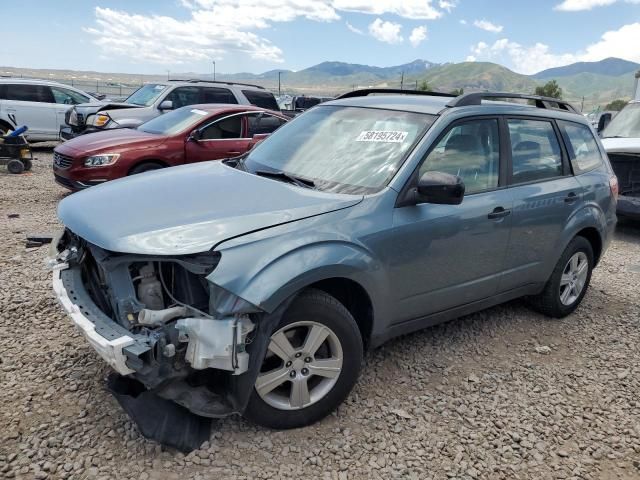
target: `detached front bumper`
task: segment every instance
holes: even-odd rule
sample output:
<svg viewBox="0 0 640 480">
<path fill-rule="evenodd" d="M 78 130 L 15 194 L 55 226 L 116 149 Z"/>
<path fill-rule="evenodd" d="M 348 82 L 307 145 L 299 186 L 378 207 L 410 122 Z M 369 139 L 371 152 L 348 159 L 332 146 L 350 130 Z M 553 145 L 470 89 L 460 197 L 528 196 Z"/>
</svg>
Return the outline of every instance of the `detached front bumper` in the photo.
<svg viewBox="0 0 640 480">
<path fill-rule="evenodd" d="M 107 318 L 101 318 L 101 313 L 92 303 L 88 303 L 89 297 L 83 286 L 77 282 L 72 272 L 64 263 L 55 267 L 53 271 L 53 288 L 58 300 L 78 329 L 101 357 L 115 370 L 122 375 L 126 375 L 136 372 L 126 364 L 128 359 L 124 349 L 132 346 L 148 350 L 148 345 L 139 342 L 130 336 L 127 330 Z"/>
</svg>

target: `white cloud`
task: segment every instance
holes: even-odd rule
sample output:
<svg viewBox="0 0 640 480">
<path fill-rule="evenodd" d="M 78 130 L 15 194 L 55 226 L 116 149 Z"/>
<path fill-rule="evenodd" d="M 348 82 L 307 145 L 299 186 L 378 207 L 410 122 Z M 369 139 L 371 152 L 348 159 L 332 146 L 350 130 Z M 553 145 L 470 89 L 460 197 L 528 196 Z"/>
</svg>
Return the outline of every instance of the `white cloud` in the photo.
<svg viewBox="0 0 640 480">
<path fill-rule="evenodd" d="M 350 23 L 347 20 L 346 24 L 347 28 L 354 33 L 361 35 L 365 34 L 364 33 L 363 31 L 354 26 Z"/>
<path fill-rule="evenodd" d="M 590 10 L 597 7 L 608 6 L 618 2 L 620 0 L 565 0 L 559 4 L 554 7 L 555 10 L 566 11 L 579 11 Z M 640 3 L 640 0 L 624 0 L 628 3 Z"/>
<path fill-rule="evenodd" d="M 427 20 L 437 19 L 455 6 L 456 0 L 439 0 L 436 7 L 436 0 L 217 0 L 179 0 L 179 4 L 188 10 L 189 15 L 185 20 L 163 15 L 143 15 L 110 8 L 95 7 L 95 24 L 83 30 L 95 36 L 94 42 L 106 57 L 120 56 L 139 61 L 163 64 L 178 64 L 209 60 L 215 58 L 221 59 L 230 54 L 245 54 L 255 59 L 273 62 L 283 62 L 283 51 L 259 33 L 279 22 L 290 22 L 300 18 L 321 22 L 331 22 L 340 20 L 340 12 L 347 11 L 373 15 L 394 14 L 403 18 Z M 400 34 L 401 24 L 376 19 L 369 27 L 370 34 L 389 43 L 398 43 L 404 41 Z M 347 23 L 347 27 L 356 33 L 364 32 Z"/>
<path fill-rule="evenodd" d="M 410 35 L 409 40 L 412 46 L 416 47 L 423 41 L 427 38 L 427 26 L 421 26 L 413 29 Z"/>
<path fill-rule="evenodd" d="M 471 47 L 471 55 L 467 57 L 467 61 L 485 60 L 496 61 L 510 66 L 517 72 L 531 74 L 545 69 L 564 65 L 580 61 L 598 61 L 611 56 L 619 57 L 632 61 L 640 62 L 640 51 L 637 47 L 637 42 L 640 37 L 640 22 L 622 26 L 617 30 L 608 31 L 603 34 L 598 42 L 589 45 L 584 49 L 576 52 L 562 53 L 553 53 L 548 45 L 541 43 L 537 43 L 531 46 L 524 46 L 506 38 L 498 40 L 491 45 L 481 42 Z"/>
<path fill-rule="evenodd" d="M 331 3 L 336 10 L 348 11 L 378 15 L 388 13 L 411 19 L 430 20 L 439 18 L 443 15 L 441 11 L 432 6 L 432 0 L 351 0 L 333 0 Z"/>
<path fill-rule="evenodd" d="M 494 33 L 500 33 L 503 29 L 503 25 L 498 25 L 484 19 L 480 20 L 475 20 L 473 23 L 474 26 L 483 30 Z"/>
<path fill-rule="evenodd" d="M 400 34 L 402 27 L 400 24 L 382 20 L 381 18 L 378 18 L 371 23 L 368 28 L 371 35 L 379 41 L 391 44 L 395 44 L 402 43 L 404 39 Z"/>
<path fill-rule="evenodd" d="M 463 25 L 467 25 L 467 21 L 465 19 L 461 19 L 460 21 L 459 19 L 459 23 Z"/>
<path fill-rule="evenodd" d="M 450 11 L 457 6 L 457 0 L 439 0 L 439 8 L 448 12 L 452 12 Z"/>
</svg>

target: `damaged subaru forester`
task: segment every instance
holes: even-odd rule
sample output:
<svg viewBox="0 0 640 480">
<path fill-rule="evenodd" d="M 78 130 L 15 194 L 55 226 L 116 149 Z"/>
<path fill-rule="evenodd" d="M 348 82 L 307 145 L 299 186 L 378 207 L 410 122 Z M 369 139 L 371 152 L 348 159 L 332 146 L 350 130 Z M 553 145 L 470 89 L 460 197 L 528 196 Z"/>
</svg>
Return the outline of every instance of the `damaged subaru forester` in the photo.
<svg viewBox="0 0 640 480">
<path fill-rule="evenodd" d="M 586 120 L 564 101 L 524 95 L 470 93 L 459 97 L 364 89 L 312 108 L 281 128 L 247 154 L 219 162 L 207 162 L 136 175 L 66 197 L 57 211 L 65 228 L 53 242 L 50 262 L 56 296 L 93 348 L 118 373 L 139 383 L 141 388 L 203 417 L 217 418 L 237 413 L 261 425 L 279 429 L 306 426 L 330 414 L 347 396 L 358 378 L 364 351 L 401 335 L 520 297 L 548 316 L 563 317 L 574 311 L 586 293 L 591 274 L 609 244 L 615 224 L 617 183 L 601 144 Z M 525 99 L 525 105 L 496 99 Z"/>
</svg>

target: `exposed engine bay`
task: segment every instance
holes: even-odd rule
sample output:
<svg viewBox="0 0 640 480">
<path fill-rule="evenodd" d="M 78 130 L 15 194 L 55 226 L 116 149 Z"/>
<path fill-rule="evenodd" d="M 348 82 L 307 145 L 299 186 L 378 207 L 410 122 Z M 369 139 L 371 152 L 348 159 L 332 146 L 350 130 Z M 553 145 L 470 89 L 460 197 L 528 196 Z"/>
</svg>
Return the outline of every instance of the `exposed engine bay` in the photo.
<svg viewBox="0 0 640 480">
<path fill-rule="evenodd" d="M 221 288 L 207 279 L 219 262 L 220 254 L 213 252 L 169 258 L 109 252 L 87 242 L 67 230 L 61 237 L 53 240 L 50 264 L 54 271 L 54 288 L 60 301 L 92 346 L 118 373 L 139 382 L 158 396 L 176 403 L 199 415 L 210 417 L 220 417 L 242 411 L 247 402 L 266 348 L 266 341 L 252 343 L 260 327 L 270 328 L 272 315 L 263 315 L 259 308 Z"/>
</svg>

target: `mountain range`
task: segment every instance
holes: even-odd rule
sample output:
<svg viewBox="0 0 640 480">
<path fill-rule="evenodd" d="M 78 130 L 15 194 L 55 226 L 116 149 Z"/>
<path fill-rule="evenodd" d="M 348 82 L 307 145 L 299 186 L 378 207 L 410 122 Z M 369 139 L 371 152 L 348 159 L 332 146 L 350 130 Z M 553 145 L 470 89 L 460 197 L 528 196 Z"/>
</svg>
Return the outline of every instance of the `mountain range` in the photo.
<svg viewBox="0 0 640 480">
<path fill-rule="evenodd" d="M 355 88 L 380 87 L 412 89 L 426 81 L 430 89 L 446 92 L 461 88 L 465 91 L 499 91 L 528 93 L 550 80 L 556 80 L 563 90 L 563 97 L 580 105 L 586 111 L 619 98 L 627 99 L 632 96 L 634 81 L 634 72 L 640 70 L 640 64 L 617 58 L 608 58 L 597 62 L 581 62 L 545 70 L 532 75 L 519 74 L 501 65 L 488 62 L 436 63 L 420 59 L 404 64 L 388 67 L 382 67 L 333 61 L 323 62 L 300 71 L 284 70 L 272 70 L 258 74 L 249 73 L 217 74 L 216 80 L 258 84 L 277 92 L 280 84 L 282 93 L 320 95 L 336 95 Z M 166 80 L 166 76 L 154 75 L 116 74 L 96 72 L 81 72 L 69 70 L 43 70 L 7 67 L 0 67 L 0 75 L 14 75 L 75 81 L 78 86 L 91 90 L 91 82 L 102 81 L 112 85 L 127 84 L 131 85 L 162 80 Z M 211 75 L 192 73 L 172 73 L 171 78 L 194 78 L 211 79 Z"/>
<path fill-rule="evenodd" d="M 587 108 L 608 102 L 617 98 L 630 98 L 633 87 L 633 73 L 640 70 L 640 64 L 617 58 L 608 58 L 597 62 L 581 62 L 544 70 L 532 75 L 525 75 L 514 72 L 503 66 L 489 62 L 435 63 L 420 59 L 406 64 L 388 67 L 378 67 L 340 62 L 324 62 L 299 71 L 283 70 L 274 70 L 260 74 L 243 73 L 219 76 L 218 79 L 259 83 L 270 88 L 277 88 L 279 75 L 282 91 L 294 88 L 311 93 L 335 94 L 350 88 L 375 87 L 401 88 L 401 78 L 403 88 L 414 88 L 426 80 L 430 89 L 445 91 L 460 89 L 467 91 L 482 91 L 533 92 L 537 86 L 553 79 L 557 81 L 563 90 L 564 98 L 581 103 L 583 99 Z"/>
</svg>

